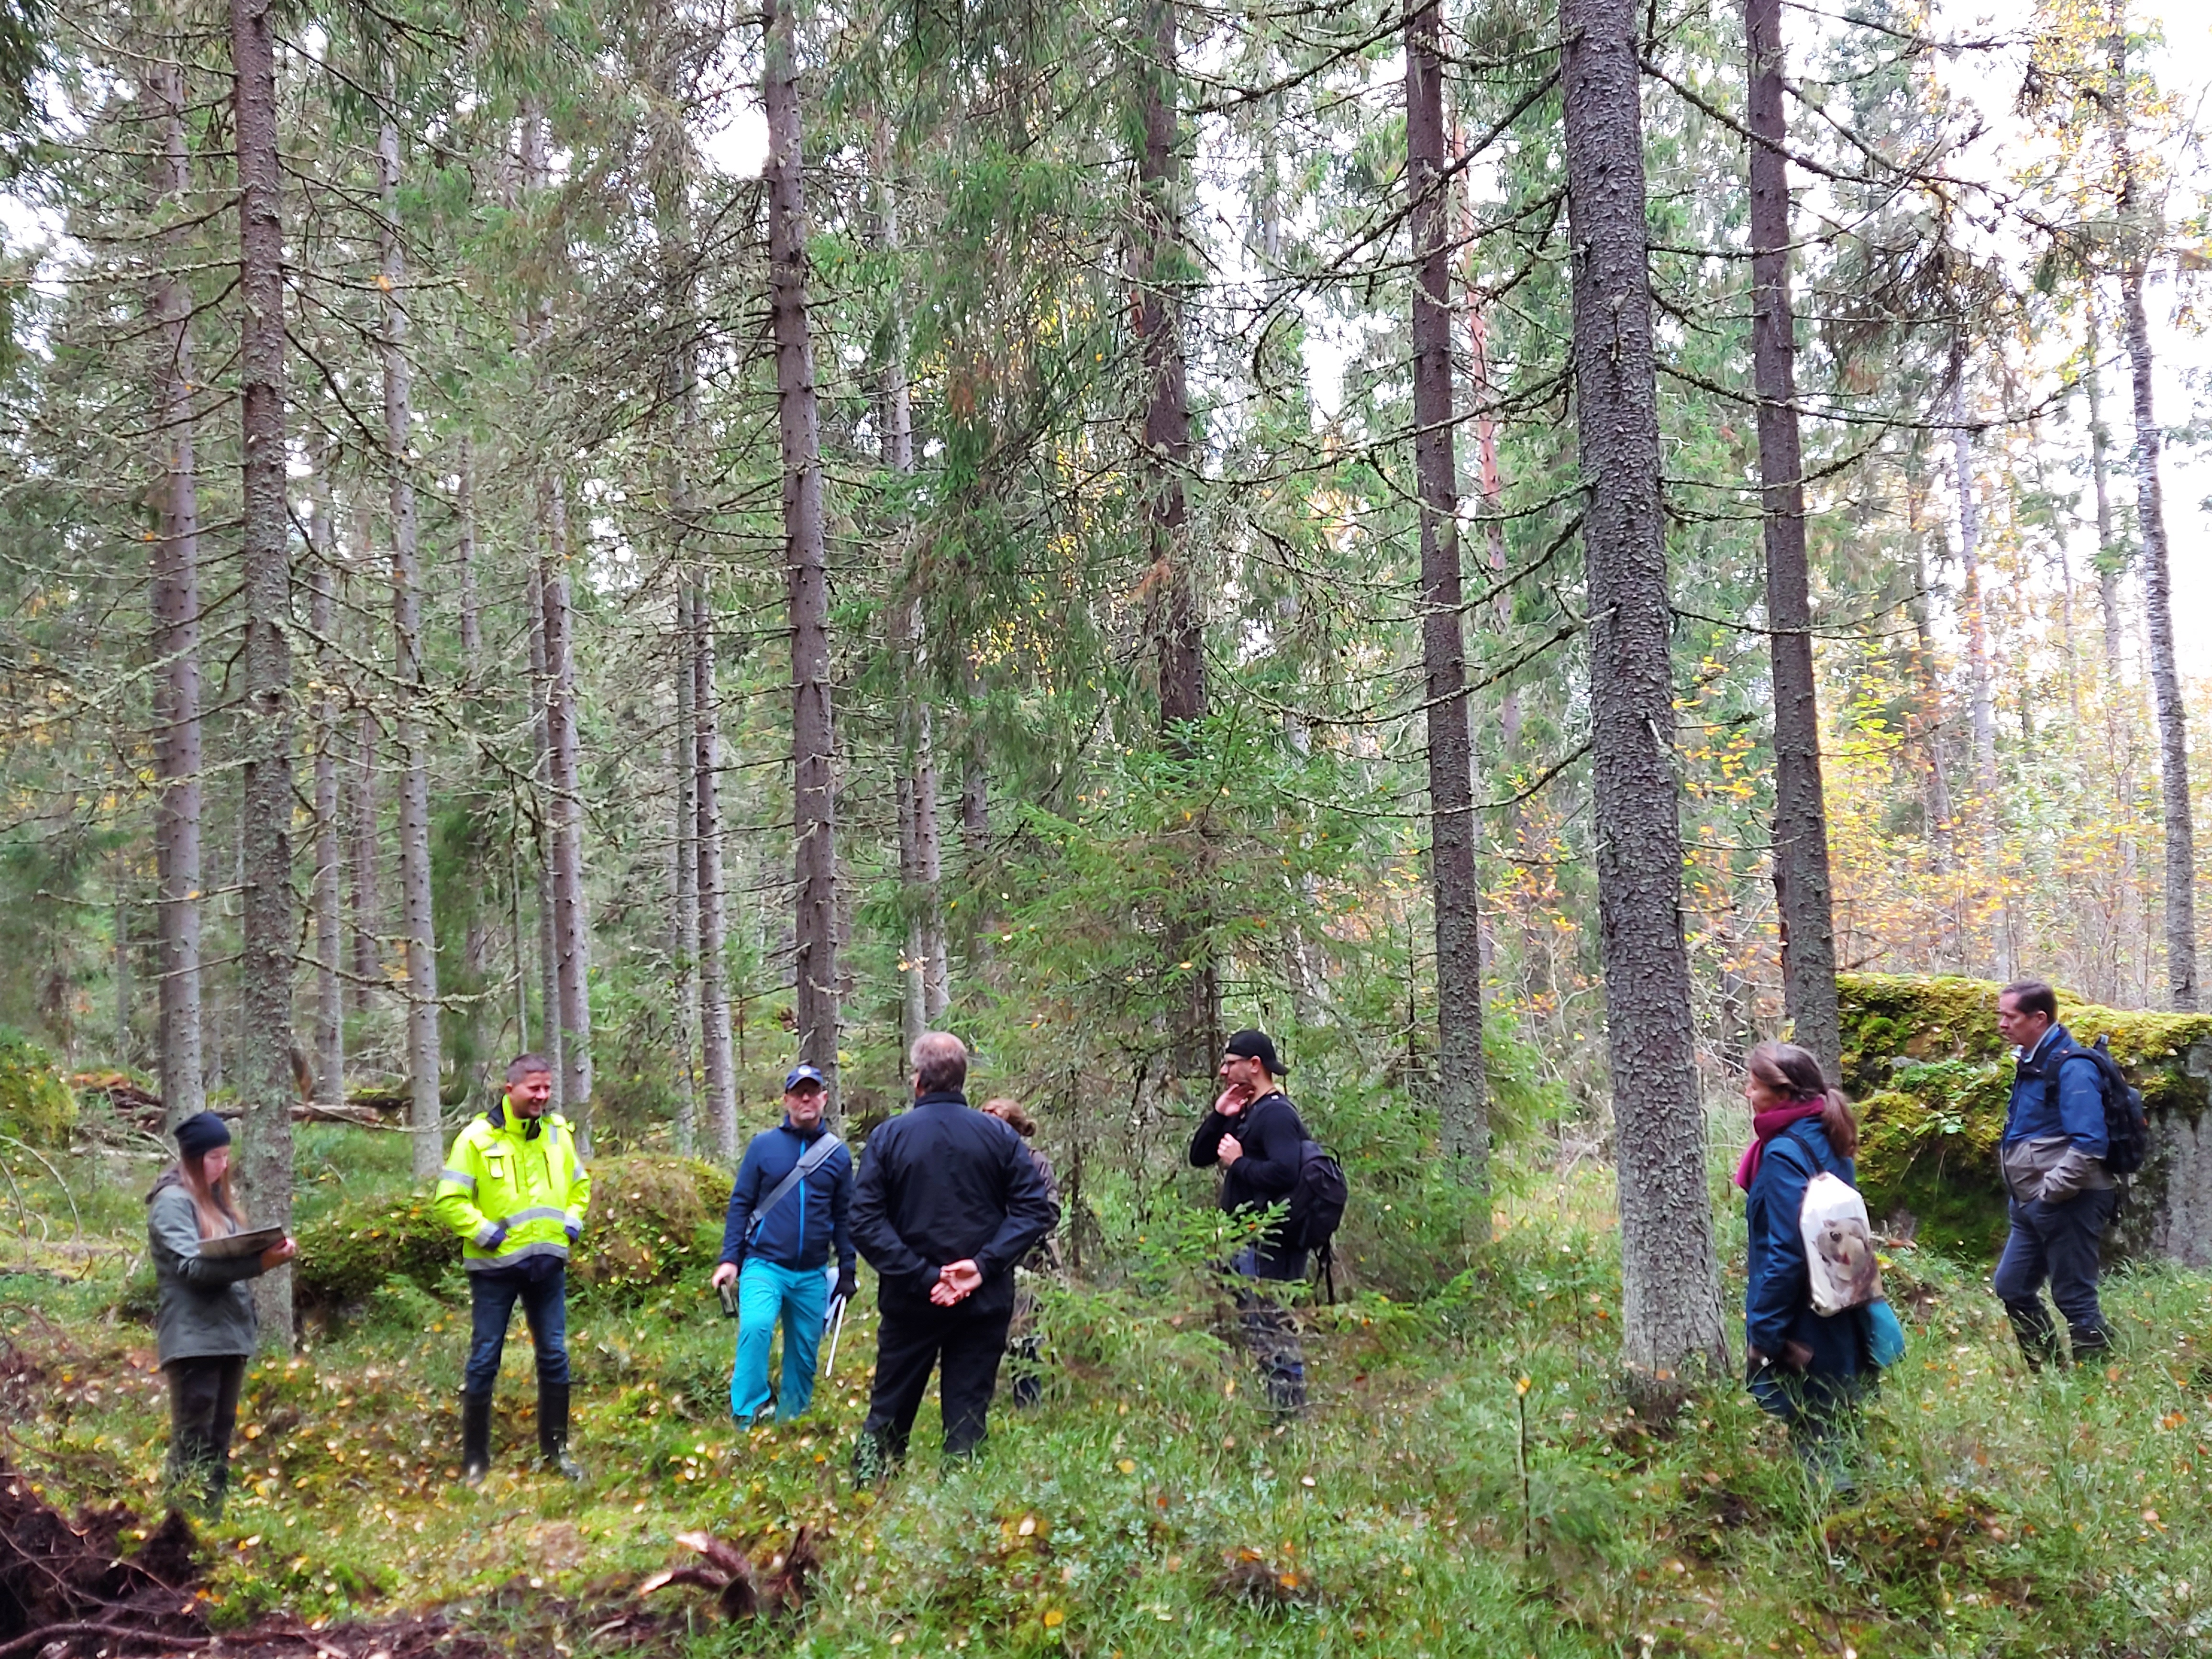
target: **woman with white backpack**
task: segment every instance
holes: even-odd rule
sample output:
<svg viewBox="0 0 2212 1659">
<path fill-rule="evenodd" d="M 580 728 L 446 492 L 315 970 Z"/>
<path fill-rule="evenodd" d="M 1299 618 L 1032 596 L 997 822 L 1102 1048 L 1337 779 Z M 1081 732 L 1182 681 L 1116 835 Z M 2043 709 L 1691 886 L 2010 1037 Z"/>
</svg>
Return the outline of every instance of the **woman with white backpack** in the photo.
<svg viewBox="0 0 2212 1659">
<path fill-rule="evenodd" d="M 1859 1401 L 1900 1334 L 1884 1303 L 1865 1207 L 1855 1188 L 1856 1116 L 1841 1093 L 1829 1088 L 1814 1056 L 1792 1045 L 1765 1042 L 1747 1055 L 1744 1094 L 1752 1109 L 1754 1135 L 1738 1167 L 1735 1182 L 1746 1191 L 1749 1237 L 1746 1314 L 1749 1389 L 1762 1408 L 1784 1420 L 1806 1470 L 1840 1490 L 1851 1485 L 1844 1463 Z"/>
</svg>

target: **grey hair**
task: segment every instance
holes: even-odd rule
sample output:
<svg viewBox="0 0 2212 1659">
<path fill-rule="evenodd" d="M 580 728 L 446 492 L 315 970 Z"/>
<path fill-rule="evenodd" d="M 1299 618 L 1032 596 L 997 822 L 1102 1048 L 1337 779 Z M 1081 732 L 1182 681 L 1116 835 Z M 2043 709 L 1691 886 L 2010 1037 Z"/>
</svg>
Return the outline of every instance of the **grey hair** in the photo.
<svg viewBox="0 0 2212 1659">
<path fill-rule="evenodd" d="M 553 1069 L 550 1062 L 544 1055 L 532 1052 L 526 1052 L 511 1060 L 506 1069 L 505 1080 L 509 1085 L 518 1083 L 525 1077 L 534 1073 L 550 1074 Z"/>
<path fill-rule="evenodd" d="M 917 1091 L 925 1094 L 959 1089 L 965 1083 L 969 1053 L 961 1040 L 949 1032 L 935 1031 L 923 1033 L 913 1044 L 908 1058 Z"/>
</svg>

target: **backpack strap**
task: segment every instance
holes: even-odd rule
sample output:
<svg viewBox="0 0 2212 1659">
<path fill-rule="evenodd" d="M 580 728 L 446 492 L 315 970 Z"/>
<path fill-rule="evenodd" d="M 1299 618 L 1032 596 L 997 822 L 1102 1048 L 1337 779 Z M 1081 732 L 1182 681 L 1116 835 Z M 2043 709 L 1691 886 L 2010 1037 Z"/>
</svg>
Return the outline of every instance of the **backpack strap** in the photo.
<svg viewBox="0 0 2212 1659">
<path fill-rule="evenodd" d="M 801 1182 L 826 1162 L 830 1156 L 843 1143 L 832 1131 L 824 1130 L 817 1139 L 804 1152 L 790 1171 L 755 1209 L 748 1231 L 748 1239 L 757 1236 L 766 1218 L 777 1204 Z"/>
</svg>

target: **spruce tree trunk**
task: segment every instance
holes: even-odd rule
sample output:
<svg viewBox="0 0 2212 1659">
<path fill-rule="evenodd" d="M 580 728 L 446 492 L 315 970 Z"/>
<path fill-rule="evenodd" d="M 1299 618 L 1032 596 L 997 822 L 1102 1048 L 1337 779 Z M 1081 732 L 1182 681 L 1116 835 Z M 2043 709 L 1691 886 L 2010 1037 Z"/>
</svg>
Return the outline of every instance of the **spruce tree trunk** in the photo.
<svg viewBox="0 0 2212 1659">
<path fill-rule="evenodd" d="M 902 878 L 908 890 L 906 1027 L 908 1042 L 943 1019 L 950 1003 L 949 949 L 942 896 L 942 854 L 938 810 L 939 783 L 928 679 L 925 611 L 920 595 L 906 599 L 895 591 L 900 572 L 895 569 L 891 635 L 900 676 L 898 794 Z M 902 307 L 894 288 L 881 395 L 881 459 L 886 470 L 898 477 L 910 477 L 915 470 L 910 387 L 906 366 Z M 890 173 L 888 133 L 879 122 L 876 150 L 879 242 L 894 258 L 902 245 L 895 185 Z M 899 537 L 893 544 L 902 550 L 907 538 Z"/>
<path fill-rule="evenodd" d="M 1201 608 L 1196 591 L 1188 524 L 1190 428 L 1182 291 L 1191 275 L 1181 214 L 1179 13 L 1177 0 L 1146 0 L 1139 18 L 1141 150 L 1139 156 L 1140 288 L 1137 320 L 1146 391 L 1142 459 L 1156 617 L 1158 693 L 1162 732 L 1170 754 L 1189 756 L 1189 725 L 1205 716 L 1207 701 Z M 1164 971 L 1176 993 L 1170 1013 L 1169 1056 L 1172 1076 L 1209 1077 L 1220 1048 L 1218 982 L 1204 894 L 1212 879 L 1203 831 L 1198 830 L 1194 857 L 1170 902 Z"/>
<path fill-rule="evenodd" d="M 319 690 L 314 712 L 313 806 L 315 827 L 314 872 L 312 889 L 316 963 L 316 1022 L 313 1071 L 317 1100 L 337 1105 L 344 1102 L 343 963 L 344 949 L 337 745 L 338 740 L 337 687 L 342 670 L 337 643 L 335 544 L 328 477 L 334 457 L 331 445 L 317 446 L 315 491 L 311 518 L 310 625 L 317 644 Z"/>
<path fill-rule="evenodd" d="M 565 1068 L 562 1049 L 559 958 L 553 873 L 554 811 L 550 799 L 551 767 L 549 711 L 552 695 L 546 632 L 546 588 L 542 563 L 534 552 L 527 580 L 528 633 L 532 692 L 533 750 L 533 790 L 539 805 L 538 839 L 535 849 L 540 989 L 540 1033 L 535 1046 L 549 1063 L 553 1086 L 548 1109 L 564 1110 Z"/>
<path fill-rule="evenodd" d="M 481 689 L 483 638 L 476 552 L 475 457 L 472 439 L 464 433 L 459 441 L 459 523 L 455 552 L 459 594 L 459 623 L 465 690 L 473 697 Z"/>
<path fill-rule="evenodd" d="M 354 981 L 349 989 L 356 1012 L 368 1006 L 372 988 L 383 983 L 382 952 L 384 917 L 381 908 L 380 876 L 380 808 L 377 787 L 377 720 L 373 712 L 364 708 L 358 717 L 356 759 L 353 773 L 352 847 L 350 870 L 353 926 Z"/>
<path fill-rule="evenodd" d="M 696 885 L 699 926 L 697 940 L 704 1085 L 708 1117 L 718 1152 L 727 1162 L 740 1154 L 727 975 L 725 848 L 720 800 L 720 708 L 716 680 L 712 602 L 702 579 L 693 589 L 691 619 L 694 629 L 690 654 L 693 680 Z"/>
<path fill-rule="evenodd" d="M 1419 502 L 1422 628 L 1438 1024 L 1435 1082 L 1442 1151 L 1454 1177 L 1480 1193 L 1487 1191 L 1489 1136 L 1482 1021 L 1480 931 L 1457 518 L 1458 492 L 1453 428 L 1451 240 L 1444 185 L 1447 149 L 1442 82 L 1440 0 L 1411 0 L 1404 13 L 1408 182 L 1413 264 L 1411 322 L 1416 484 Z M 1480 1202 L 1471 1214 L 1480 1243 L 1488 1239 L 1487 1210 Z"/>
<path fill-rule="evenodd" d="M 793 0 L 769 0 L 763 12 L 766 52 L 763 88 L 770 142 L 765 173 L 769 199 L 771 329 L 775 353 L 793 692 L 793 744 L 796 902 L 794 939 L 795 1008 L 799 1060 L 817 1066 L 827 1079 L 832 1115 L 838 1107 L 839 972 L 835 748 L 818 406 L 807 308 L 804 164 Z"/>
<path fill-rule="evenodd" d="M 592 1088 L 588 922 L 583 872 L 580 741 L 566 504 L 562 488 L 549 477 L 540 479 L 540 518 L 546 529 L 547 557 L 542 577 L 544 646 L 547 673 L 546 729 L 551 829 L 550 878 L 562 1066 L 562 1109 L 573 1126 L 580 1152 L 590 1155 L 590 1103 Z"/>
<path fill-rule="evenodd" d="M 241 585 L 244 602 L 243 690 L 238 720 L 242 763 L 242 933 L 238 975 L 243 1032 L 237 1082 L 245 1112 L 244 1185 L 257 1224 L 289 1226 L 292 1209 L 292 975 L 296 945 L 291 890 L 291 708 L 289 522 L 285 492 L 283 246 L 270 0 L 229 0 L 230 40 L 234 76 L 234 118 L 240 184 L 241 338 L 239 374 L 242 405 Z M 264 1342 L 278 1352 L 293 1346 L 292 1273 L 289 1264 L 253 1280 Z"/>
<path fill-rule="evenodd" d="M 673 855 L 670 958 L 682 1049 L 677 1139 L 680 1151 L 690 1155 L 696 1145 L 699 1097 L 700 1012 L 696 970 L 700 937 L 694 669 L 693 599 L 689 572 L 682 566 L 680 547 L 675 573 L 676 623 L 673 684 L 676 720 L 670 757 L 674 807 L 672 839 Z"/>
<path fill-rule="evenodd" d="M 191 293 L 178 270 L 191 257 L 183 230 L 175 228 L 162 236 L 161 257 L 172 267 L 157 280 L 154 296 L 161 344 L 158 394 L 164 474 L 151 599 L 153 644 L 156 664 L 154 690 L 155 832 L 157 882 L 159 1022 L 157 1066 L 168 1126 L 204 1109 L 200 950 L 202 815 L 198 498 L 192 406 Z M 187 212 L 191 161 L 184 118 L 185 88 L 180 66 L 158 67 L 150 84 L 162 111 L 161 181 L 170 213 Z"/>
<path fill-rule="evenodd" d="M 1705 1134 L 1696 1079 L 1689 975 L 1681 917 L 1681 845 L 1674 762 L 1671 623 L 1664 540 L 1634 0 L 1567 0 L 1562 15 L 1565 137 L 1574 260 L 1572 347 L 1588 569 L 1596 857 L 1622 1246 L 1624 1357 L 1633 1386 L 1663 1399 L 1684 1371 L 1726 1366 L 1717 1253 L 1705 1170 Z"/>
<path fill-rule="evenodd" d="M 440 1085 L 442 1070 L 431 860 L 427 738 L 421 712 L 429 696 L 422 658 L 422 586 L 416 501 L 409 452 L 410 387 L 405 350 L 408 321 L 401 299 L 407 275 L 398 235 L 399 140 L 395 123 L 387 118 L 380 132 L 382 331 L 380 341 L 391 523 L 395 671 L 399 708 L 397 726 L 402 765 L 398 831 L 402 917 L 406 969 L 407 1042 L 414 1174 L 419 1181 L 434 1176 L 442 1164 L 443 1146 Z"/>
<path fill-rule="evenodd" d="M 2167 541 L 2162 501 L 2161 439 L 2154 409 L 2154 365 L 2143 292 L 2145 273 L 2141 264 L 2130 264 L 2121 276 L 2126 340 L 2131 364 L 2138 520 L 2142 541 L 2142 578 L 2151 680 L 2158 722 L 2165 847 L 2164 899 L 2168 1006 L 2179 1011 L 2194 1011 L 2198 1006 L 2194 896 L 2193 827 L 2188 774 L 2185 713 L 2175 653 Z"/>
<path fill-rule="evenodd" d="M 1774 877 L 1781 927 L 1784 1005 L 1796 1042 L 1816 1055 L 1832 1084 L 1840 1079 L 1841 1034 L 1811 618 L 1801 437 L 1796 398 L 1794 321 L 1789 284 L 1791 214 L 1787 173 L 1781 0 L 1746 0 L 1749 58 L 1750 213 L 1753 283 L 1753 349 L 1766 577 L 1766 605 L 1775 696 Z"/>
</svg>

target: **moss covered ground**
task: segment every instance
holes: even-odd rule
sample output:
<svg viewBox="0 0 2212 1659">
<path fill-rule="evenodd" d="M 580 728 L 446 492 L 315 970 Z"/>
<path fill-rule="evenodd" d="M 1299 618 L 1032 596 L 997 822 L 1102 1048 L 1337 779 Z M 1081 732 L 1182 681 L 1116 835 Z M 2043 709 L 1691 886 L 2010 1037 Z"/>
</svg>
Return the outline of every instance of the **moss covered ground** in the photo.
<svg viewBox="0 0 2212 1659">
<path fill-rule="evenodd" d="M 1288 1428 L 1268 1422 L 1206 1279 L 1159 1257 L 1115 1288 L 1061 1293 L 1050 1310 L 1055 1362 L 1042 1406 L 1000 1417 L 988 1455 L 972 1467 L 939 1468 L 929 1406 L 912 1464 L 881 1491 L 852 1486 L 845 1462 L 865 1401 L 872 1316 L 857 1310 L 809 1419 L 740 1434 L 726 1416 L 729 1332 L 701 1284 L 638 1300 L 582 1290 L 571 1313 L 582 1486 L 532 1471 L 529 1348 L 518 1323 L 500 1387 L 500 1468 L 479 1492 L 456 1486 L 454 1403 L 467 1317 L 450 1292 L 397 1274 L 291 1358 L 258 1361 L 249 1376 L 231 1510 L 212 1532 L 211 1615 L 234 1626 L 279 1608 L 324 1621 L 435 1607 L 531 1651 L 585 1655 L 641 1578 L 687 1556 L 677 1535 L 695 1528 L 765 1548 L 811 1525 L 825 1559 L 805 1617 L 794 1626 L 724 1626 L 696 1591 L 665 1589 L 694 1613 L 660 1647 L 693 1654 L 1176 1656 L 1219 1650 L 1282 1655 L 2181 1655 L 2212 1649 L 2212 1355 L 2203 1352 L 2212 1284 L 2179 1271 L 2135 1270 L 2111 1286 L 2120 1350 L 2106 1370 L 2027 1376 L 1977 1271 L 1931 1251 L 1899 1250 L 1887 1270 L 1914 1348 L 1867 1416 L 1863 1486 L 1846 1501 L 1805 1485 L 1778 1432 L 1728 1379 L 1701 1390 L 1674 1425 L 1640 1422 L 1614 1389 L 1619 1272 L 1605 1177 L 1585 1164 L 1565 1176 L 1520 1168 L 1498 1206 L 1500 1238 L 1476 1265 L 1417 1301 L 1363 1294 L 1308 1314 L 1317 1410 Z M 17 1237 L 0 1255 L 0 1374 L 9 1460 L 59 1506 L 120 1498 L 152 1517 L 167 1419 L 149 1331 L 118 1310 L 131 1262 L 137 1176 L 85 1167 L 83 1236 Z M 310 1206 L 329 1214 L 404 1186 L 399 1141 L 318 1128 L 301 1167 L 325 1176 Z M 537 1596 L 573 1610 L 554 1634 L 517 1616 Z M 1741 1212 L 1729 1206 L 1729 1286 L 1740 1295 Z M 33 1200 L 60 1207 L 27 1164 L 15 1171 Z"/>
</svg>

